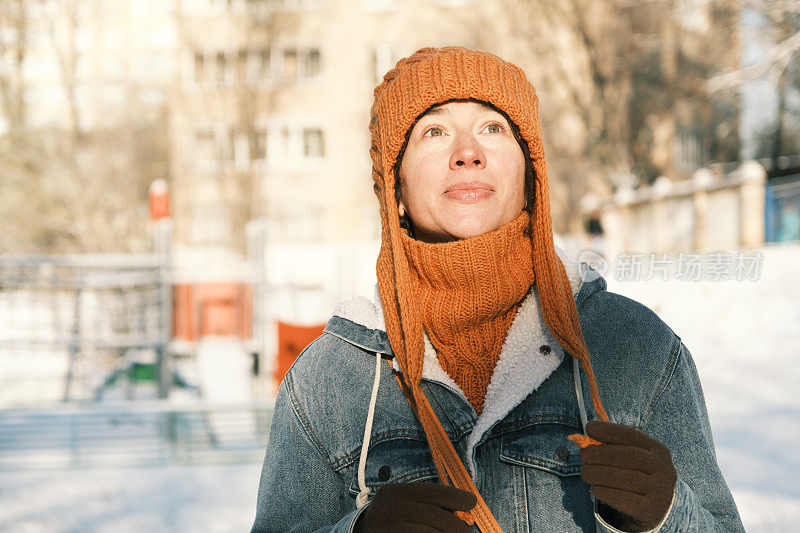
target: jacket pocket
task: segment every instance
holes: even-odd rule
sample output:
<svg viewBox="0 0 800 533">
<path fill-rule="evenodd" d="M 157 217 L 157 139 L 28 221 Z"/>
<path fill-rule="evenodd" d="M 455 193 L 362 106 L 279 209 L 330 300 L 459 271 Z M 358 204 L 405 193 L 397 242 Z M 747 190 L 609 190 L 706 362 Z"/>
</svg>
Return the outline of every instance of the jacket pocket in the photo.
<svg viewBox="0 0 800 533">
<path fill-rule="evenodd" d="M 365 473 L 365 483 L 371 489 L 373 494 L 379 488 L 388 483 L 421 482 L 435 482 L 439 479 L 426 441 L 413 438 L 392 438 L 381 440 L 370 447 L 367 457 Z M 356 457 L 349 492 L 353 498 L 360 492 L 358 482 L 358 459 Z"/>
<path fill-rule="evenodd" d="M 568 435 L 580 432 L 580 430 L 571 426 L 560 424 L 535 424 L 519 430 L 503 435 L 501 442 L 500 462 L 539 469 L 563 477 L 580 475 L 581 471 L 580 449 L 577 444 L 567 439 Z"/>
</svg>

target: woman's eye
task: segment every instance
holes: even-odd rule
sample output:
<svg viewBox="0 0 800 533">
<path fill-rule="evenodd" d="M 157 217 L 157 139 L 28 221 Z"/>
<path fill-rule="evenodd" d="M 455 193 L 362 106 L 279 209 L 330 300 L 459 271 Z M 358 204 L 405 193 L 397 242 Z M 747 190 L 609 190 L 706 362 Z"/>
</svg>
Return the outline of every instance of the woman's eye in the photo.
<svg viewBox="0 0 800 533">
<path fill-rule="evenodd" d="M 502 127 L 500 124 L 496 123 L 492 123 L 487 126 L 486 129 L 488 133 L 498 133 L 502 132 Z"/>
<path fill-rule="evenodd" d="M 439 128 L 437 126 L 426 131 L 424 135 L 435 136 L 439 136 L 443 135 L 443 131 Z"/>
</svg>

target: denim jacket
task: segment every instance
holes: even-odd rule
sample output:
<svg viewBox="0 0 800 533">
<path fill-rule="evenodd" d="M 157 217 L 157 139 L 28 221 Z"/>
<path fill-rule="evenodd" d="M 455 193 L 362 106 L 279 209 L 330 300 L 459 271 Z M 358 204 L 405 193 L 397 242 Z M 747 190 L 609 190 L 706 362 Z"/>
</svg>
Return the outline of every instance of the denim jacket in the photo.
<svg viewBox="0 0 800 533">
<path fill-rule="evenodd" d="M 441 367 L 433 349 L 426 338 L 422 388 L 492 513 L 505 532 L 618 532 L 599 515 L 588 484 L 582 482 L 579 447 L 566 436 L 583 431 L 586 419 L 594 419 L 587 378 L 574 359 L 556 342 L 544 323 L 535 289 L 529 292 L 509 330 L 487 392 L 482 413 L 478 416 L 460 389 Z M 256 516 L 251 532 L 351 532 L 359 515 L 369 506 L 357 507 L 359 462 L 378 358 L 392 356 L 377 295 L 374 302 L 362 297 L 339 304 L 321 336 L 302 352 L 279 387 L 260 483 Z M 557 248 L 568 273 L 603 405 L 612 421 L 635 427 L 669 447 L 678 475 L 671 505 L 662 523 L 652 530 L 660 533 L 744 531 L 734 500 L 718 467 L 704 398 L 693 358 L 678 336 L 646 306 L 606 290 L 606 282 L 595 270 L 573 263 Z M 423 433 L 388 365 L 379 363 L 381 369 L 363 475 L 371 497 L 382 484 L 394 482 L 436 482 L 438 477 Z"/>
</svg>

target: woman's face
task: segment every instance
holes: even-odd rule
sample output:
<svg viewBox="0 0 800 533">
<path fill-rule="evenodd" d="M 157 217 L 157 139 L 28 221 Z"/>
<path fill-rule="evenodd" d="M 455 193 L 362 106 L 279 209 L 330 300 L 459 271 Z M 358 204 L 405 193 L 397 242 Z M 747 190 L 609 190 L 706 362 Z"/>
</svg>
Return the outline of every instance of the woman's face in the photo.
<svg viewBox="0 0 800 533">
<path fill-rule="evenodd" d="M 431 109 L 417 121 L 411 132 L 400 167 L 401 185 L 401 203 L 411 218 L 416 239 L 427 242 L 444 242 L 476 236 L 494 230 L 516 218 L 525 206 L 524 189 L 525 159 L 508 122 L 500 113 L 477 102 L 451 102 Z"/>
</svg>

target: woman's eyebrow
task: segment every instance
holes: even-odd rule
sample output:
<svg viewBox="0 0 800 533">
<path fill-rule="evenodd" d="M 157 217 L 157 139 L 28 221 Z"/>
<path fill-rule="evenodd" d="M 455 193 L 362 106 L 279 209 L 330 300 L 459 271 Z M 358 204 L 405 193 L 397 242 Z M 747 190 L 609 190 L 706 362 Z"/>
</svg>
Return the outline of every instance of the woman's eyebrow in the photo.
<svg viewBox="0 0 800 533">
<path fill-rule="evenodd" d="M 492 108 L 487 106 L 482 106 L 481 111 L 480 109 L 479 114 L 482 116 L 488 114 L 493 114 L 493 115 L 501 117 L 505 119 L 505 117 L 495 109 Z"/>
<path fill-rule="evenodd" d="M 431 109 L 424 114 L 422 118 L 429 116 L 436 115 L 449 114 L 449 110 L 445 108 L 441 107 L 436 107 Z"/>
</svg>

